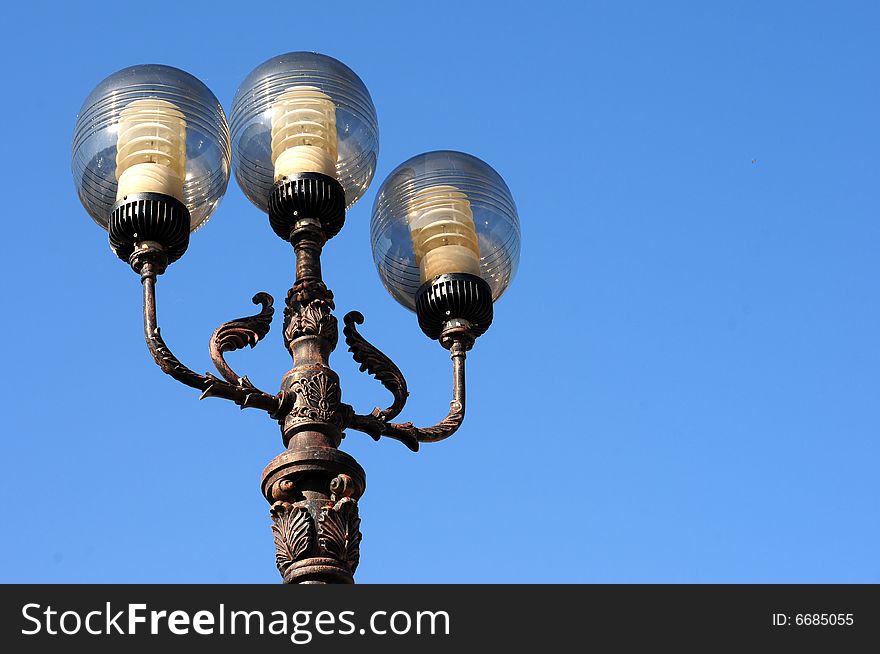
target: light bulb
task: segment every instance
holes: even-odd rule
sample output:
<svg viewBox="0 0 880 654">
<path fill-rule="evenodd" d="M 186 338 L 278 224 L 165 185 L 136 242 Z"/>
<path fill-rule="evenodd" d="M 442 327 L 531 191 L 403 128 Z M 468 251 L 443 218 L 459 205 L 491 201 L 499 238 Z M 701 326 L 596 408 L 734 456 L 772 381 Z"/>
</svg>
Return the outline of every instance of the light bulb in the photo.
<svg viewBox="0 0 880 654">
<path fill-rule="evenodd" d="M 183 189 L 186 167 L 186 121 L 178 106 L 169 101 L 156 98 L 146 98 L 132 101 L 120 112 L 117 137 L 116 176 L 118 181 L 117 200 L 134 193 L 159 193 L 171 196 L 183 202 Z"/>
<path fill-rule="evenodd" d="M 450 273 L 465 273 L 480 276 L 480 253 L 471 206 L 466 194 L 453 185 L 434 185 L 415 192 L 410 202 L 407 219 L 411 235 L 416 261 L 419 266 L 421 282 L 425 283 L 440 275 Z"/>
<path fill-rule="evenodd" d="M 272 103 L 272 115 L 271 142 L 275 182 L 286 176 L 302 173 L 319 173 L 337 178 L 337 141 L 336 108 L 331 98 L 315 86 L 299 85 L 290 87 Z"/>
<path fill-rule="evenodd" d="M 515 273 L 520 253 L 520 228 L 515 204 L 505 181 L 488 164 L 468 154 L 452 151 L 435 151 L 417 155 L 402 163 L 389 174 L 378 191 L 373 205 L 370 231 L 374 261 L 383 283 L 392 296 L 405 307 L 416 311 L 417 298 L 426 283 L 435 281 L 438 275 L 465 273 L 477 275 L 491 287 L 493 302 L 504 293 Z M 423 219 L 429 214 L 442 223 L 436 229 L 440 234 L 447 233 L 446 240 L 433 238 L 433 229 L 420 233 L 419 228 L 428 228 L 428 221 Z"/>
<path fill-rule="evenodd" d="M 239 86 L 232 103 L 230 122 L 232 141 L 233 167 L 238 184 L 251 202 L 262 211 L 267 211 L 270 199 L 286 171 L 292 174 L 313 172 L 335 178 L 344 189 L 346 209 L 354 204 L 366 191 L 374 175 L 378 154 L 378 128 L 375 108 L 364 82 L 347 66 L 331 57 L 313 52 L 293 52 L 274 56 L 251 71 Z M 285 120 L 286 110 L 308 106 L 316 112 L 315 126 L 307 126 L 308 139 L 285 141 L 296 130 L 288 128 L 287 122 L 300 122 L 294 114 Z M 309 154 L 314 159 L 290 166 L 290 158 L 297 159 L 297 154 L 310 151 L 305 146 L 319 148 Z M 303 147 L 281 157 L 286 148 L 295 146 Z M 298 101 L 310 98 L 310 106 Z"/>
</svg>

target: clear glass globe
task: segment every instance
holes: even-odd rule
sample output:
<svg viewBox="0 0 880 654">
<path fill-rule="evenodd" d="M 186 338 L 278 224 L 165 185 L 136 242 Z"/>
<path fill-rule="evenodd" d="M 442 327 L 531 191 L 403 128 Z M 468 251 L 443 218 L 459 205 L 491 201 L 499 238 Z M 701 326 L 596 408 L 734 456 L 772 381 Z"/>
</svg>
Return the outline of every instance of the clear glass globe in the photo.
<svg viewBox="0 0 880 654">
<path fill-rule="evenodd" d="M 205 223 L 217 207 L 227 188 L 230 171 L 230 139 L 225 114 L 217 98 L 200 80 L 182 70 L 164 65 L 148 64 L 125 68 L 106 78 L 87 97 L 78 115 L 72 145 L 72 172 L 79 197 L 86 210 L 98 224 L 107 229 L 111 211 L 115 203 L 130 193 L 159 192 L 175 196 L 186 205 L 190 213 L 192 232 Z"/>
<path fill-rule="evenodd" d="M 235 95 L 230 117 L 234 171 L 236 178 L 245 195 L 262 211 L 267 211 L 269 198 L 276 182 L 286 175 L 307 172 L 322 173 L 336 177 L 344 189 L 348 208 L 358 200 L 368 188 L 375 171 L 378 152 L 378 129 L 376 113 L 370 94 L 358 76 L 344 64 L 329 56 L 310 52 L 294 52 L 271 58 L 252 71 L 241 84 Z"/>
<path fill-rule="evenodd" d="M 397 167 L 383 183 L 376 197 L 372 211 L 371 234 L 373 257 L 383 284 L 395 299 L 409 309 L 415 310 L 415 297 L 420 286 L 442 274 L 465 273 L 477 275 L 488 283 L 495 301 L 504 293 L 516 271 L 520 252 L 520 229 L 516 207 L 506 183 L 494 169 L 476 157 L 456 151 L 435 151 L 415 156 Z"/>
</svg>

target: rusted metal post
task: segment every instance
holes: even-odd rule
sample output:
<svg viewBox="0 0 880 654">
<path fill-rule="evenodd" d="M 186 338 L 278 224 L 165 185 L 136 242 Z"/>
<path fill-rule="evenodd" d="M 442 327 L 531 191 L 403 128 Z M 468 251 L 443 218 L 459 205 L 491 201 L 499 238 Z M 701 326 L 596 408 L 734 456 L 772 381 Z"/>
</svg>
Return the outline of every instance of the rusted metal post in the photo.
<svg viewBox="0 0 880 654">
<path fill-rule="evenodd" d="M 282 434 L 287 450 L 273 460 L 263 472 L 262 489 L 270 504 L 278 567 L 286 583 L 351 583 L 359 560 L 360 524 L 357 502 L 365 490 L 365 473 L 354 459 L 338 449 L 344 429 L 351 419 L 351 408 L 342 404 L 339 378 L 329 366 L 329 355 L 336 347 L 338 335 L 332 292 L 327 289 L 321 276 L 320 257 L 325 238 L 319 222 L 304 219 L 296 224 L 290 238 L 296 254 L 296 281 L 286 300 L 284 338 L 293 360 L 293 367 L 282 379 L 282 391 L 287 411 L 282 423 Z"/>
</svg>

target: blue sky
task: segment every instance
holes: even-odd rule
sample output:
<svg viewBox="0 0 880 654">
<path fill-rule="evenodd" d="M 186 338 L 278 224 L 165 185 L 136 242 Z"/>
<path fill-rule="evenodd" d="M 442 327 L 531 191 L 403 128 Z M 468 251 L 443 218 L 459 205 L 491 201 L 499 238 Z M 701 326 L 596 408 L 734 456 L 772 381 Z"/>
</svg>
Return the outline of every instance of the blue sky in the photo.
<svg viewBox="0 0 880 654">
<path fill-rule="evenodd" d="M 399 444 L 350 433 L 342 446 L 367 469 L 360 582 L 880 582 L 880 404 L 880 227 L 878 223 L 878 7 L 871 2 L 672 2 L 484 3 L 449 2 L 339 3 L 332 10 L 233 3 L 21 3 L 6 10 L 2 172 L 6 237 L 0 243 L 5 402 L 1 486 L 0 582 L 277 582 L 268 506 L 259 493 L 259 471 L 282 448 L 276 426 L 261 415 L 218 400 L 203 401 L 156 369 L 142 341 L 140 285 L 78 203 L 69 172 L 69 146 L 77 111 L 93 85 L 122 66 L 152 62 L 176 65 L 204 80 L 228 110 L 236 87 L 251 69 L 275 53 L 313 49 L 339 58 L 363 77 L 378 109 L 381 145 L 376 179 L 325 252 L 325 273 L 341 314 L 357 308 L 367 316 L 362 332 L 393 356 L 407 376 L 412 395 L 403 417 L 426 425 L 444 416 L 450 393 L 447 355 L 382 288 L 369 253 L 369 213 L 378 185 L 397 164 L 419 152 L 447 148 L 470 152 L 489 162 L 508 182 L 518 206 L 524 243 L 518 276 L 496 307 L 496 321 L 469 358 L 469 417 L 456 437 L 413 454 Z M 249 313 L 252 293 L 268 290 L 280 302 L 293 279 L 293 255 L 233 182 L 217 212 L 159 284 L 160 322 L 169 345 L 192 369 L 208 370 L 207 339 L 220 322 Z M 234 368 L 272 390 L 290 365 L 277 324 L 260 347 L 230 356 Z M 331 361 L 343 379 L 344 399 L 363 412 L 386 400 L 386 392 L 351 361 L 342 346 Z"/>
</svg>

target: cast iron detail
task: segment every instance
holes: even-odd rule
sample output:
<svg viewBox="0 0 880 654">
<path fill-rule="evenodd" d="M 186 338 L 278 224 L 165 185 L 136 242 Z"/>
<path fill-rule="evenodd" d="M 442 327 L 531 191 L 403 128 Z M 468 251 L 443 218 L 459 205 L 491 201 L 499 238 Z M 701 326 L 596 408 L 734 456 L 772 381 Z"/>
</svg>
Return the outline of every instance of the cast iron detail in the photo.
<svg viewBox="0 0 880 654">
<path fill-rule="evenodd" d="M 267 497 L 270 501 L 274 499 L 277 502 L 293 502 L 297 497 L 297 492 L 294 484 L 292 480 L 282 478 L 274 483 L 269 490 L 269 497 Z"/>
<path fill-rule="evenodd" d="M 337 319 L 332 315 L 333 303 L 320 299 L 315 299 L 304 305 L 297 302 L 289 303 L 285 311 L 286 318 L 285 323 L 285 340 L 289 343 L 302 336 L 321 336 L 335 346 L 338 339 Z"/>
<path fill-rule="evenodd" d="M 456 273 L 441 275 L 422 285 L 417 292 L 415 302 L 419 324 L 424 333 L 433 339 L 438 340 L 449 321 L 466 321 L 474 338 L 481 335 L 490 327 L 493 317 L 493 304 L 491 288 L 482 278 L 470 274 Z"/>
<path fill-rule="evenodd" d="M 224 378 L 230 383 L 251 388 L 255 388 L 246 376 L 240 377 L 233 371 L 224 359 L 224 353 L 241 349 L 247 346 L 253 347 L 269 332 L 274 311 L 272 296 L 264 292 L 260 292 L 253 296 L 252 302 L 262 306 L 262 310 L 256 315 L 241 318 L 225 323 L 216 329 L 211 337 L 209 347 L 210 355 L 215 366 Z"/>
<path fill-rule="evenodd" d="M 388 423 L 381 420 L 372 415 L 353 415 L 349 427 L 373 435 L 377 440 L 379 436 L 385 436 L 402 442 L 413 451 L 418 452 L 420 442 L 436 442 L 447 438 L 457 431 L 463 421 L 465 414 L 463 404 L 454 400 L 450 404 L 450 410 L 446 417 L 438 423 L 430 427 L 416 427 L 412 422 L 400 423 Z"/>
<path fill-rule="evenodd" d="M 285 316 L 292 307 L 304 305 L 316 300 L 321 300 L 328 304 L 331 309 L 335 309 L 334 296 L 331 290 L 327 288 L 323 281 L 311 279 L 306 279 L 302 280 L 297 280 L 289 291 L 286 300 Z"/>
<path fill-rule="evenodd" d="M 345 219 L 345 193 L 341 184 L 332 177 L 317 173 L 301 173 L 283 178 L 275 186 L 269 200 L 268 209 L 270 224 L 277 235 L 285 240 L 290 240 L 292 231 L 300 219 L 314 219 L 320 222 L 325 238 L 332 238 L 341 230 Z"/>
<path fill-rule="evenodd" d="M 441 343 L 448 347 L 453 364 L 453 396 L 447 416 L 434 426 L 422 428 L 416 427 L 411 422 L 403 423 L 391 423 L 375 414 L 367 415 L 353 414 L 348 427 L 367 433 L 377 440 L 381 435 L 401 441 L 413 451 L 418 451 L 420 442 L 436 442 L 447 438 L 457 431 L 464 419 L 466 390 L 465 385 L 465 367 L 466 353 L 472 345 L 474 338 L 467 327 L 456 326 L 446 330 L 440 337 Z"/>
<path fill-rule="evenodd" d="M 360 364 L 359 371 L 369 373 L 382 384 L 393 395 L 394 401 L 387 409 L 381 410 L 377 407 L 373 410 L 372 415 L 381 421 L 386 422 L 396 417 L 404 407 L 409 394 L 405 378 L 402 373 L 392 360 L 361 336 L 355 325 L 364 324 L 364 316 L 355 310 L 346 314 L 343 319 L 345 326 L 343 330 L 345 341 L 355 361 Z"/>
<path fill-rule="evenodd" d="M 359 517 L 357 501 L 349 497 L 345 497 L 333 504 L 323 507 L 317 522 L 318 532 L 318 540 L 321 551 L 326 555 L 343 563 L 354 573 L 359 563 L 359 548 L 362 537 L 360 530 L 361 521 Z"/>
<path fill-rule="evenodd" d="M 164 341 L 157 323 L 155 289 L 156 277 L 163 269 L 161 253 L 155 253 L 148 249 L 135 251 L 133 266 L 137 265 L 142 278 L 144 293 L 144 324 L 145 338 L 148 348 L 159 367 L 167 374 L 184 384 L 202 391 L 200 399 L 207 397 L 219 397 L 231 400 L 242 408 L 258 408 L 266 411 L 274 418 L 279 419 L 282 402 L 281 396 L 267 394 L 251 385 L 235 384 L 222 380 L 209 373 L 201 375 L 193 371 L 179 361 Z"/>
<path fill-rule="evenodd" d="M 307 468 L 293 473 L 294 477 L 283 477 L 272 484 L 267 498 L 274 499 L 270 512 L 274 540 L 276 547 L 276 565 L 286 583 L 317 582 L 324 580 L 351 582 L 359 561 L 359 546 L 362 539 L 357 501 L 363 491 L 363 481 L 359 482 L 349 475 L 340 473 L 329 482 L 330 496 L 324 499 L 306 499 L 293 479 L 306 480 L 316 471 Z"/>
<path fill-rule="evenodd" d="M 331 497 L 331 501 L 335 502 L 343 498 L 349 498 L 358 499 L 361 495 L 363 491 L 352 477 L 346 474 L 339 474 L 332 480 L 330 485 Z"/>
<path fill-rule="evenodd" d="M 362 538 L 357 501 L 349 496 L 336 501 L 323 503 L 310 509 L 311 502 L 303 501 L 295 503 L 276 501 L 270 511 L 273 535 L 276 548 L 276 565 L 283 578 L 289 583 L 301 581 L 300 576 L 315 576 L 309 564 L 314 562 L 335 578 L 341 577 L 346 581 L 355 572 L 359 562 L 359 549 Z"/>
<path fill-rule="evenodd" d="M 298 396 L 290 415 L 319 421 L 335 423 L 339 420 L 341 393 L 338 382 L 326 372 L 320 371 L 310 376 L 304 376 L 294 380 L 290 388 Z"/>
<path fill-rule="evenodd" d="M 280 501 L 276 501 L 270 511 L 273 522 L 272 528 L 276 549 L 276 566 L 283 577 L 290 566 L 302 558 L 310 550 L 314 537 L 314 528 L 310 513 L 305 505 Z"/>
<path fill-rule="evenodd" d="M 366 481 L 364 470 L 351 456 L 336 448 L 326 447 L 292 448 L 285 450 L 277 456 L 266 466 L 261 477 L 261 491 L 270 505 L 277 501 L 293 503 L 306 499 L 304 492 L 298 485 L 309 488 L 314 499 L 316 490 L 320 491 L 318 500 L 335 502 L 344 497 L 359 499 L 365 491 Z"/>
<path fill-rule="evenodd" d="M 139 193 L 126 196 L 115 204 L 111 212 L 108 227 L 110 245 L 119 258 L 128 261 L 138 242 L 153 242 L 159 244 L 167 257 L 167 263 L 172 263 L 180 258 L 188 248 L 190 231 L 190 215 L 186 206 L 174 197 L 157 193 Z"/>
<path fill-rule="evenodd" d="M 288 292 L 285 304 L 284 315 L 284 332 L 285 344 L 289 348 L 292 341 L 301 336 L 310 335 L 323 337 L 335 345 L 338 339 L 338 332 L 336 318 L 331 314 L 335 306 L 332 292 L 328 289 L 322 281 L 311 279 L 297 281 Z"/>
</svg>

